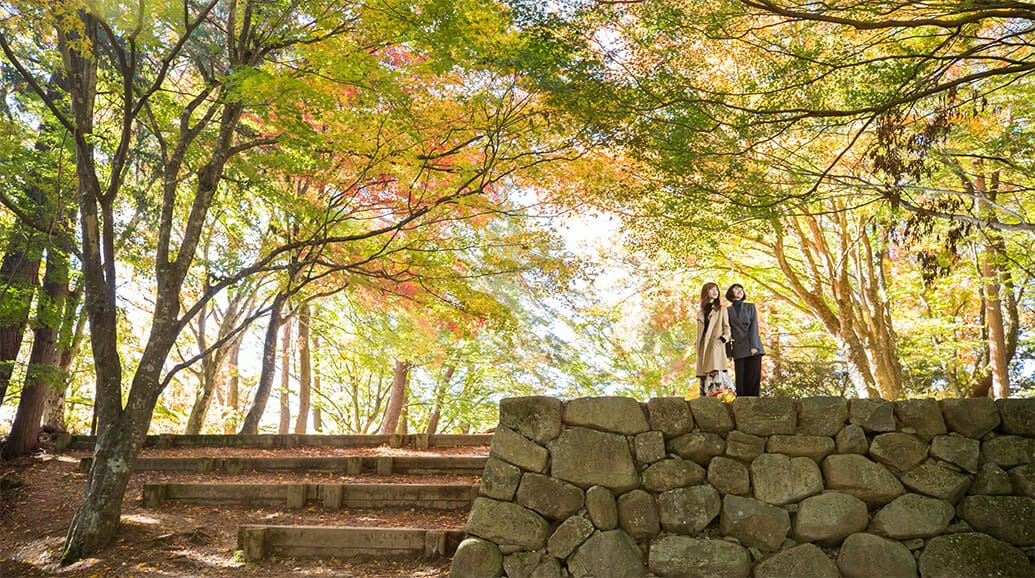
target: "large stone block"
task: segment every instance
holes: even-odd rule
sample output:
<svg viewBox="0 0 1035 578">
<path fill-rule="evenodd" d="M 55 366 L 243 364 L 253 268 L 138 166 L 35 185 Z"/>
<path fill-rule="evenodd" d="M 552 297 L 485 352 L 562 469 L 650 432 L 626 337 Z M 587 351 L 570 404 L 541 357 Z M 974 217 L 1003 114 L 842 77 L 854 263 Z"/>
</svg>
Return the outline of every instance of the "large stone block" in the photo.
<svg viewBox="0 0 1035 578">
<path fill-rule="evenodd" d="M 857 454 L 864 455 L 868 453 L 869 449 L 869 442 L 862 427 L 854 424 L 850 424 L 842 429 L 836 436 L 836 451 L 840 454 Z"/>
<path fill-rule="evenodd" d="M 558 559 L 544 552 L 517 552 L 504 557 L 504 570 L 507 578 L 564 578 L 567 574 L 563 573 Z"/>
<path fill-rule="evenodd" d="M 733 430 L 726 436 L 726 447 L 725 451 L 727 456 L 744 461 L 749 462 L 760 455 L 765 451 L 766 439 L 758 436 L 744 433 L 738 430 Z"/>
<path fill-rule="evenodd" d="M 931 443 L 930 456 L 937 459 L 954 465 L 967 472 L 976 473 L 978 469 L 980 454 L 980 441 L 955 433 L 951 434 L 936 436 Z"/>
<path fill-rule="evenodd" d="M 735 538 L 743 545 L 749 548 L 757 548 L 763 551 L 770 552 L 778 550 L 785 540 L 790 529 L 790 517 L 788 512 L 784 509 L 751 499 L 727 494 L 723 499 L 720 520 L 720 530 L 723 535 Z"/>
<path fill-rule="evenodd" d="M 486 462 L 479 493 L 483 496 L 504 501 L 511 501 L 520 483 L 522 470 L 516 466 L 499 459 L 490 457 Z"/>
<path fill-rule="evenodd" d="M 640 482 L 626 436 L 581 428 L 568 428 L 549 445 L 552 458 L 551 476 L 570 482 L 582 488 L 600 485 L 621 493 L 637 487 Z"/>
<path fill-rule="evenodd" d="M 696 534 L 705 528 L 719 513 L 721 505 L 721 500 L 717 491 L 709 485 L 700 485 L 686 488 L 681 488 L 662 493 L 658 497 L 658 505 L 660 512 L 660 522 L 662 527 L 666 532 L 691 535 Z"/>
<path fill-rule="evenodd" d="M 520 546 L 526 549 L 536 550 L 544 548 L 551 532 L 549 523 L 536 513 L 515 503 L 498 501 L 487 498 L 476 498 L 469 514 L 466 527 L 467 532 L 495 543 Z"/>
<path fill-rule="evenodd" d="M 798 433 L 808 435 L 833 437 L 843 428 L 848 417 L 848 407 L 847 400 L 839 396 L 827 396 L 823 397 L 810 397 L 799 400 L 798 405 L 798 414 L 797 423 Z"/>
<path fill-rule="evenodd" d="M 849 403 L 849 423 L 858 425 L 868 432 L 879 433 L 895 431 L 896 427 L 893 403 L 880 399 L 852 399 Z"/>
<path fill-rule="evenodd" d="M 997 428 L 1001 422 L 999 411 L 993 399 L 985 397 L 984 398 L 948 399 L 939 400 L 946 424 L 950 430 L 970 438 L 979 439 Z"/>
<path fill-rule="evenodd" d="M 1014 545 L 1021 546 L 1030 546 L 1035 544 L 1035 499 L 1019 496 L 969 496 L 960 503 L 959 510 L 960 517 L 977 530 Z"/>
<path fill-rule="evenodd" d="M 1009 471 L 1009 478 L 1017 495 L 1035 498 L 1035 463 L 1013 468 Z"/>
<path fill-rule="evenodd" d="M 499 426 L 493 436 L 490 448 L 490 456 L 497 458 L 526 470 L 539 473 L 546 473 L 549 463 L 549 454 L 545 448 L 516 432 L 504 426 Z"/>
<path fill-rule="evenodd" d="M 617 396 L 603 396 L 574 399 L 564 404 L 562 420 L 567 425 L 585 427 L 628 435 L 641 433 L 650 429 L 647 418 L 640 403 L 633 398 Z"/>
<path fill-rule="evenodd" d="M 570 558 L 568 568 L 573 577 L 602 577 L 607 576 L 636 578 L 646 574 L 641 552 L 634 541 L 622 530 L 613 530 L 593 535 L 582 544 Z"/>
<path fill-rule="evenodd" d="M 713 397 L 700 397 L 689 400 L 690 408 L 696 424 L 703 432 L 707 432 L 724 435 L 733 429 L 733 422 L 726 404 Z"/>
<path fill-rule="evenodd" d="M 1011 435 L 992 437 L 982 442 L 982 457 L 984 462 L 992 463 L 1004 468 L 1009 468 L 1035 462 L 1035 439 Z"/>
<path fill-rule="evenodd" d="M 827 489 L 836 490 L 855 496 L 872 506 L 884 505 L 903 494 L 905 490 L 901 482 L 884 467 L 856 454 L 835 454 L 827 457 L 822 463 L 822 470 Z"/>
<path fill-rule="evenodd" d="M 702 466 L 707 466 L 713 457 L 723 455 L 726 444 L 725 440 L 717 434 L 705 432 L 693 432 L 667 441 L 668 451 L 685 459 L 689 459 Z"/>
<path fill-rule="evenodd" d="M 541 444 L 545 444 L 558 436 L 561 430 L 561 411 L 562 403 L 559 399 L 543 396 L 526 396 L 528 397 L 505 398 L 500 401 L 500 424 L 507 427 L 520 434 Z"/>
<path fill-rule="evenodd" d="M 494 578 L 503 575 L 503 558 L 498 546 L 492 542 L 475 537 L 469 537 L 461 542 L 453 556 L 449 573 L 449 578 Z"/>
<path fill-rule="evenodd" d="M 835 563 L 817 546 L 813 544 L 802 544 L 770 556 L 754 567 L 754 578 L 778 578 L 801 577 L 807 576 L 811 578 L 840 578 L 841 576 Z"/>
<path fill-rule="evenodd" d="M 1014 494 L 1013 484 L 1010 475 L 1004 470 L 995 464 L 985 463 L 981 467 L 974 479 L 968 490 L 968 494 L 973 495 L 1010 495 Z"/>
<path fill-rule="evenodd" d="M 651 464 L 665 457 L 666 451 L 664 436 L 660 431 L 650 431 L 637 434 L 634 438 L 634 444 L 636 461 L 641 464 Z"/>
<path fill-rule="evenodd" d="M 799 542 L 814 542 L 828 546 L 838 545 L 848 536 L 865 530 L 869 522 L 869 518 L 866 503 L 851 495 L 839 492 L 828 492 L 807 498 L 800 503 L 793 527 L 793 538 Z"/>
<path fill-rule="evenodd" d="M 900 433 L 895 432 L 877 435 L 870 444 L 869 455 L 878 463 L 883 465 L 893 472 L 900 475 L 912 469 L 927 459 L 929 445 L 925 443 L 912 434 Z"/>
<path fill-rule="evenodd" d="M 777 434 L 794 434 L 797 426 L 797 413 L 792 399 L 780 397 L 776 398 L 766 397 L 739 397 L 733 400 L 732 405 L 736 428 L 740 432 L 753 435 L 766 436 Z"/>
<path fill-rule="evenodd" d="M 643 487 L 650 491 L 659 493 L 677 488 L 689 486 L 701 483 L 706 478 L 706 472 L 702 467 L 691 461 L 675 458 L 662 460 L 653 464 L 643 472 Z"/>
<path fill-rule="evenodd" d="M 824 436 L 802 435 L 773 435 L 767 441 L 765 450 L 769 453 L 778 453 L 794 457 L 807 457 L 818 463 L 835 451 L 835 443 L 833 438 Z"/>
<path fill-rule="evenodd" d="M 918 577 L 915 559 L 907 547 L 899 542 L 886 539 L 871 534 L 859 533 L 850 536 L 845 540 L 839 552 L 837 566 L 845 578 L 870 578 L 878 576 L 884 578 L 914 578 Z"/>
<path fill-rule="evenodd" d="M 584 501 L 584 495 L 581 489 L 565 481 L 534 473 L 525 473 L 516 494 L 516 502 L 523 506 L 537 512 L 549 519 L 558 520 L 564 520 L 582 508 Z"/>
<path fill-rule="evenodd" d="M 612 491 L 606 487 L 600 486 L 592 486 L 586 493 L 586 506 L 589 517 L 597 529 L 605 531 L 614 529 L 618 527 L 618 513 L 616 500 Z"/>
<path fill-rule="evenodd" d="M 621 495 L 617 501 L 619 527 L 634 539 L 647 538 L 655 536 L 660 532 L 658 503 L 655 497 L 646 491 L 637 489 Z"/>
<path fill-rule="evenodd" d="M 548 539 L 547 550 L 551 555 L 561 559 L 565 559 L 594 532 L 595 528 L 591 521 L 581 516 L 572 516 L 563 522 Z"/>
<path fill-rule="evenodd" d="M 560 561 L 556 558 L 545 553 L 541 558 L 539 563 L 528 578 L 566 578 L 570 575 L 567 571 L 563 571 L 561 565 Z M 522 578 L 517 575 L 512 578 Z"/>
<path fill-rule="evenodd" d="M 736 577 L 750 577 L 752 562 L 751 555 L 747 549 L 739 545 L 722 540 L 701 539 L 682 536 L 667 536 L 656 540 L 651 543 L 649 555 L 649 567 L 651 572 L 659 576 L 675 576 L 687 578 Z"/>
<path fill-rule="evenodd" d="M 543 552 L 519 551 L 504 556 L 503 561 L 503 567 L 505 575 L 509 578 L 529 578 L 539 564 L 543 557 Z"/>
<path fill-rule="evenodd" d="M 926 578 L 968 578 L 980 576 L 1028 577 L 1035 576 L 1035 570 L 1023 551 L 1006 543 L 981 533 L 963 533 L 946 535 L 933 538 L 928 542 L 919 558 L 919 567 L 921 575 Z"/>
<path fill-rule="evenodd" d="M 723 457 L 716 457 L 709 463 L 707 478 L 708 483 L 714 487 L 722 494 L 732 494 L 742 496 L 748 496 L 751 492 L 749 469 L 739 461 Z"/>
<path fill-rule="evenodd" d="M 930 441 L 933 437 L 947 433 L 946 425 L 938 401 L 933 399 L 908 399 L 894 402 L 894 413 L 899 425 L 899 430 L 905 433 L 913 433 L 926 442 Z"/>
<path fill-rule="evenodd" d="M 779 454 L 763 454 L 751 462 L 750 471 L 754 497 L 759 500 L 776 505 L 782 505 L 797 502 L 809 496 L 823 492 L 823 479 L 819 468 L 815 462 L 807 458 L 792 458 Z"/>
<path fill-rule="evenodd" d="M 1031 437 L 1035 437 L 1035 398 L 1003 398 L 995 401 L 1002 419 L 1001 431 L 1006 434 L 1013 434 Z"/>
<path fill-rule="evenodd" d="M 681 397 L 662 397 L 660 398 L 651 398 L 647 403 L 648 414 L 651 430 L 661 431 L 666 440 L 691 432 L 694 427 L 694 421 L 687 400 Z"/>
<path fill-rule="evenodd" d="M 954 504 L 958 502 L 967 492 L 971 481 L 968 476 L 934 464 L 922 464 L 902 476 L 901 480 L 904 485 L 915 492 L 942 499 Z"/>
<path fill-rule="evenodd" d="M 869 533 L 898 540 L 933 537 L 942 533 L 956 514 L 954 507 L 945 500 L 909 493 L 897 498 L 877 512 L 868 529 Z"/>
</svg>

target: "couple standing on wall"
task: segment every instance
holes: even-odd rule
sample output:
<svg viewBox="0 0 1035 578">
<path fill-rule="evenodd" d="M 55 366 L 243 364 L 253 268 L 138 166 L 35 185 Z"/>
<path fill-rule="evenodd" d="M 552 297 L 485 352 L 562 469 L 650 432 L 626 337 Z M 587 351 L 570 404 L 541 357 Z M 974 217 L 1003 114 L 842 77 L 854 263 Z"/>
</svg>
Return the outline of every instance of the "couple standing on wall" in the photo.
<svg viewBox="0 0 1035 578">
<path fill-rule="evenodd" d="M 702 287 L 700 307 L 697 314 L 696 357 L 696 374 L 699 379 L 701 396 L 710 395 L 719 395 L 733 386 L 727 372 L 729 358 L 734 359 L 735 383 L 736 396 L 758 396 L 760 391 L 761 357 L 765 352 L 759 336 L 757 311 L 753 303 L 745 302 L 745 294 L 742 284 L 731 284 L 725 295 L 731 306 L 724 308 L 721 303 L 718 285 L 714 283 L 707 283 Z"/>
</svg>

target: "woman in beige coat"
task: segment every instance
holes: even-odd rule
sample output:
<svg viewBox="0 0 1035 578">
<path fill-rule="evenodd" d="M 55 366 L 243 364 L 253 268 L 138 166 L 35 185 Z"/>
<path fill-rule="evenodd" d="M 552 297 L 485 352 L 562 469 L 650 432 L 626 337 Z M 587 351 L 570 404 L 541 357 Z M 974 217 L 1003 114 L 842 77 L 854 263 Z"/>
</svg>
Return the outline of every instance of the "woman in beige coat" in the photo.
<svg viewBox="0 0 1035 578">
<path fill-rule="evenodd" d="M 696 374 L 699 379 L 701 396 L 709 394 L 705 386 L 706 376 L 717 376 L 719 372 L 726 373 L 728 362 L 725 351 L 725 343 L 731 339 L 731 333 L 727 310 L 721 306 L 719 287 L 714 283 L 706 283 L 701 290 L 701 306 L 697 315 L 697 331 L 695 343 L 696 357 Z"/>
</svg>

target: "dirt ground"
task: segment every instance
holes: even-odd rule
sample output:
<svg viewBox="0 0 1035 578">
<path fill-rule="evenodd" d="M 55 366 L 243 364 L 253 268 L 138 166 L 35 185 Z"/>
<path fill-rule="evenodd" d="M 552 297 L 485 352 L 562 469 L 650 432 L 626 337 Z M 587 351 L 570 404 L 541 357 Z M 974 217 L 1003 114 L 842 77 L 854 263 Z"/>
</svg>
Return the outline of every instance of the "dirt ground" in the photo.
<svg viewBox="0 0 1035 578">
<path fill-rule="evenodd" d="M 350 476 L 317 473 L 295 474 L 244 472 L 238 475 L 216 474 L 172 474 L 164 472 L 141 472 L 132 476 L 123 505 L 120 531 L 112 544 L 95 556 L 62 568 L 58 564 L 62 543 L 85 486 L 85 475 L 78 472 L 78 459 L 90 452 L 70 452 L 58 455 L 46 453 L 0 465 L 0 577 L 43 576 L 90 577 L 101 576 L 336 576 L 359 577 L 403 576 L 428 577 L 447 575 L 450 560 L 369 561 L 355 562 L 332 560 L 274 559 L 245 563 L 235 550 L 238 525 L 248 523 L 302 525 L 406 527 L 463 529 L 467 512 L 408 509 L 346 509 L 329 513 L 315 506 L 302 510 L 290 510 L 170 505 L 155 509 L 141 508 L 142 484 L 155 481 L 285 483 L 290 481 L 386 483 L 388 479 L 372 475 Z M 241 450 L 237 449 L 147 450 L 142 455 L 158 456 L 299 455 L 487 455 L 487 448 L 434 449 L 424 452 L 383 448 L 338 450 L 301 449 L 289 450 Z M 478 483 L 480 478 L 467 476 L 396 476 L 391 476 L 392 483 Z"/>
</svg>

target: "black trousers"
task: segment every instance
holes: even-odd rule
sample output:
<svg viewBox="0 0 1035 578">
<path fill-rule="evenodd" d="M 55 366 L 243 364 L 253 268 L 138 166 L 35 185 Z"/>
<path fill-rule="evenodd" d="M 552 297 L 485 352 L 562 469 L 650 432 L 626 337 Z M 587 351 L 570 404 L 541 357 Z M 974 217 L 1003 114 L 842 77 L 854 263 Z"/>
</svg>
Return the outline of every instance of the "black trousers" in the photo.
<svg viewBox="0 0 1035 578">
<path fill-rule="evenodd" d="M 736 395 L 739 397 L 744 396 L 759 396 L 760 390 L 761 366 L 762 355 L 756 355 L 734 360 L 735 380 Z"/>
</svg>

